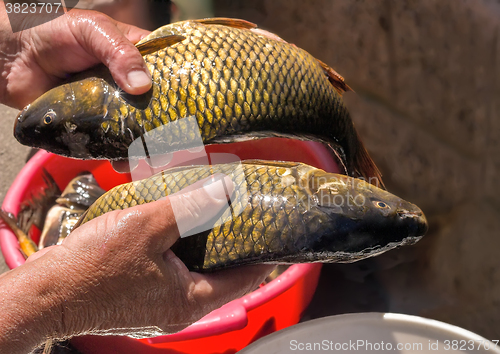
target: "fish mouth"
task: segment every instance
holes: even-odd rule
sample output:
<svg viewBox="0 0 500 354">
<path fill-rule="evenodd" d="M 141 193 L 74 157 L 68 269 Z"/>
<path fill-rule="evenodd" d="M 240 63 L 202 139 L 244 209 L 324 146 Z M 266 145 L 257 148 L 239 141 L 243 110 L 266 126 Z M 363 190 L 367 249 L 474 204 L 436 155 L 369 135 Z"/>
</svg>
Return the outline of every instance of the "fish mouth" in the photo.
<svg viewBox="0 0 500 354">
<path fill-rule="evenodd" d="M 398 216 L 403 219 L 408 218 L 419 218 L 423 216 L 423 215 L 422 211 L 410 211 L 406 209 L 398 209 L 397 212 Z"/>
<path fill-rule="evenodd" d="M 409 236 L 416 237 L 421 237 L 426 234 L 428 228 L 428 224 L 425 216 L 423 212 L 415 206 L 418 210 L 399 209 L 396 211 L 398 216 L 400 220 L 408 222 L 410 226 Z"/>
</svg>

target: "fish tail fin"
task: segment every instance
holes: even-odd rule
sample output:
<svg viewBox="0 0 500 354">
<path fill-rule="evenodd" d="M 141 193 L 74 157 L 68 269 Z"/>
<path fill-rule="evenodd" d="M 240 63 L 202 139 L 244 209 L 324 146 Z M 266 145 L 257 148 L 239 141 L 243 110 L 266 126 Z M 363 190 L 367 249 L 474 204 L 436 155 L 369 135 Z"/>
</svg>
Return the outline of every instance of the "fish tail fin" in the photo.
<svg viewBox="0 0 500 354">
<path fill-rule="evenodd" d="M 0 218 L 12 231 L 16 236 L 19 242 L 20 250 L 26 258 L 32 254 L 38 251 L 37 245 L 33 242 L 31 238 L 21 230 L 17 224 L 17 218 L 11 213 L 7 212 L 0 208 Z"/>
<path fill-rule="evenodd" d="M 357 153 L 355 154 L 353 164 L 354 171 L 362 177 L 368 182 L 380 188 L 386 189 L 386 188 L 382 180 L 382 175 L 380 171 L 373 160 L 370 156 L 367 150 L 361 140 L 357 131 L 355 132 L 358 142 Z"/>
<path fill-rule="evenodd" d="M 18 228 L 17 223 L 17 219 L 13 214 L 2 209 L 0 209 L 0 219 L 8 226 L 13 229 L 14 229 Z"/>
</svg>

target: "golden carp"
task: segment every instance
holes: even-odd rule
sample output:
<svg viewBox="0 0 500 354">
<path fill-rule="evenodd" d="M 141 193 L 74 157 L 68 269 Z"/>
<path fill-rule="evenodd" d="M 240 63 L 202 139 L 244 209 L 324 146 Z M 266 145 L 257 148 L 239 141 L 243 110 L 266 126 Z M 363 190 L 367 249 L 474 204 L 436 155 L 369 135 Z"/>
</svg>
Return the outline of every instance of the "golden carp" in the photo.
<svg viewBox="0 0 500 354">
<path fill-rule="evenodd" d="M 172 168 L 143 180 L 117 186 L 100 197 L 85 213 L 75 227 L 112 210 L 123 209 L 161 199 L 197 181 L 215 174 L 223 174 L 231 177 L 235 187 L 229 208 L 222 212 L 218 221 L 211 222 L 206 231 L 201 231 L 192 236 L 180 238 L 171 250 L 192 270 L 205 271 L 251 263 L 350 262 L 375 255 L 398 246 L 412 244 L 418 241 L 427 231 L 426 218 L 418 207 L 364 181 L 343 175 L 329 173 L 302 163 L 289 163 L 255 160 L 237 163 Z"/>
<path fill-rule="evenodd" d="M 71 180 L 61 194 L 57 185 L 51 175 L 44 169 L 43 178 L 47 186 L 39 193 L 22 204 L 17 218 L 12 214 L 0 209 L 0 217 L 18 238 L 20 249 L 26 258 L 30 255 L 42 248 L 61 243 L 63 239 L 69 235 L 73 228 L 87 208 L 95 202 L 106 191 L 100 188 L 92 173 L 84 172 Z M 37 247 L 29 235 L 32 226 L 42 230 Z"/>
<path fill-rule="evenodd" d="M 82 172 L 68 183 L 61 195 L 56 200 L 57 204 L 53 205 L 46 215 L 39 243 L 39 249 L 61 243 L 63 239 L 69 235 L 73 228 L 87 208 L 93 204 L 105 191 L 98 184 L 93 175 L 89 172 Z"/>
<path fill-rule="evenodd" d="M 60 205 L 65 206 L 71 209 L 86 209 L 94 203 L 100 196 L 106 192 L 105 190 L 101 188 L 93 175 L 89 172 L 83 172 L 71 180 L 65 188 L 60 197 L 55 200 Z"/>
<path fill-rule="evenodd" d="M 52 245 L 60 244 L 64 238 L 68 236 L 81 216 L 85 211 L 85 209 L 71 208 L 59 205 L 54 205 L 47 214 L 38 245 L 39 245 L 39 250 Z"/>
</svg>

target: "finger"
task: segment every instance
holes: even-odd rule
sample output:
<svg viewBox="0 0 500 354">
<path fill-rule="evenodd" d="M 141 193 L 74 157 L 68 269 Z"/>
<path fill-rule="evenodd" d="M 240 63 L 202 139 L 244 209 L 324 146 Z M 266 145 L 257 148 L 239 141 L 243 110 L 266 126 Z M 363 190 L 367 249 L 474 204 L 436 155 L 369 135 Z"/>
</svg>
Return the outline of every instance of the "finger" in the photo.
<svg viewBox="0 0 500 354">
<path fill-rule="evenodd" d="M 209 274 L 201 274 L 192 272 L 191 274 L 195 283 L 193 294 L 196 298 L 206 306 L 211 306 L 213 310 L 233 300 L 241 297 L 255 290 L 274 269 L 277 265 L 263 264 L 258 264 L 223 270 Z"/>
<path fill-rule="evenodd" d="M 137 95 L 145 93 L 151 88 L 152 82 L 151 75 L 148 70 L 142 56 L 137 49 L 127 37 L 134 39 L 134 40 L 147 33 L 142 33 L 136 28 L 122 24 L 118 25 L 118 23 L 105 15 L 93 12 L 87 12 L 83 15 L 80 14 L 79 21 L 75 21 L 75 29 L 81 37 L 78 38 L 84 48 L 107 66 L 117 84 L 128 93 Z M 90 22 L 96 25 L 89 25 Z"/>
<path fill-rule="evenodd" d="M 119 30 L 123 33 L 128 40 L 134 44 L 135 44 L 145 37 L 151 33 L 152 32 L 137 27 L 120 22 L 117 22 L 116 25 Z"/>
<path fill-rule="evenodd" d="M 28 104 L 56 85 L 60 81 L 56 78 L 48 77 L 43 69 L 36 65 L 32 65 L 28 66 L 15 66 L 11 68 L 12 77 L 16 77 L 15 82 L 9 84 L 9 91 L 4 99 L 2 103 L 21 110 Z M 25 83 L 33 83 L 28 91 L 26 89 Z"/>
</svg>

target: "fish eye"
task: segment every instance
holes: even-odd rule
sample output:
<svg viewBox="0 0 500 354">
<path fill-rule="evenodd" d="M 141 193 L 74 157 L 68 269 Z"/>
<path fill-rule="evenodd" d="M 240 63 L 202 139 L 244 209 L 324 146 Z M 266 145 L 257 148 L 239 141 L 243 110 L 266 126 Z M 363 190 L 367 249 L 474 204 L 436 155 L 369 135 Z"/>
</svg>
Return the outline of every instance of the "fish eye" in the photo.
<svg viewBox="0 0 500 354">
<path fill-rule="evenodd" d="M 381 209 L 390 209 L 390 207 L 387 203 L 380 201 L 373 201 L 372 203 L 377 207 Z"/>
<path fill-rule="evenodd" d="M 56 114 L 54 111 L 48 111 L 43 118 L 43 121 L 45 125 L 49 125 L 50 124 L 54 121 Z"/>
</svg>

